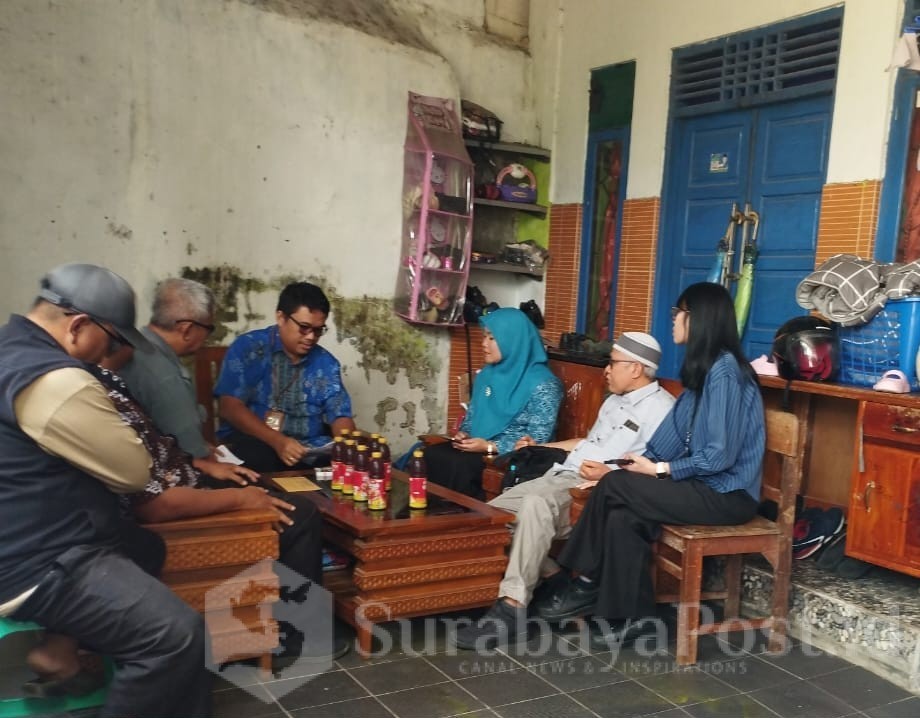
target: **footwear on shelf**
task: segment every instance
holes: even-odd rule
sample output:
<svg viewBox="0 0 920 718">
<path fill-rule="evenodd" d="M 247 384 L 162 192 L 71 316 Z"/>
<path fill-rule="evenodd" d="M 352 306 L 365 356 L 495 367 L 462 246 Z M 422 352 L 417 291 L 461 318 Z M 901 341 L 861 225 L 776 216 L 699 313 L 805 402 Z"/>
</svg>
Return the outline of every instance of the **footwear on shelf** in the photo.
<svg viewBox="0 0 920 718">
<path fill-rule="evenodd" d="M 535 605 L 534 610 L 540 618 L 550 622 L 557 622 L 567 619 L 589 615 L 594 612 L 599 589 L 596 583 L 589 584 L 581 579 L 572 579 L 568 583 L 545 600 Z"/>
<path fill-rule="evenodd" d="M 527 624 L 527 608 L 513 606 L 501 598 L 492 605 L 488 612 L 474 623 L 457 630 L 453 640 L 457 647 L 466 650 L 490 650 L 499 645 L 506 645 L 526 642 L 528 633 Z"/>
</svg>

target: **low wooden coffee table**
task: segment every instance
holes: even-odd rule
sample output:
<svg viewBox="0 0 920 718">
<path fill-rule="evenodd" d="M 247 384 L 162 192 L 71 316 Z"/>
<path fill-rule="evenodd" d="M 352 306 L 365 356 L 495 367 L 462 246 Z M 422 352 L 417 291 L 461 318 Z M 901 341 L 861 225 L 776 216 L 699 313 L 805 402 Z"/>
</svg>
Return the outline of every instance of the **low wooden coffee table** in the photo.
<svg viewBox="0 0 920 718">
<path fill-rule="evenodd" d="M 491 605 L 498 597 L 498 588 L 507 564 L 505 548 L 512 540 L 507 524 L 514 519 L 513 515 L 466 496 L 428 482 L 428 509 L 410 511 L 408 507 L 408 476 L 394 470 L 388 508 L 384 511 L 373 511 L 330 489 L 327 482 L 321 482 L 323 490 L 303 493 L 317 504 L 324 517 L 324 540 L 355 559 L 353 569 L 328 572 L 325 586 L 334 593 L 337 615 L 355 628 L 360 652 L 366 656 L 371 652 L 372 625 L 392 620 Z M 312 472 L 294 471 L 265 475 L 268 482 L 274 477 L 305 475 L 312 476 Z"/>
</svg>

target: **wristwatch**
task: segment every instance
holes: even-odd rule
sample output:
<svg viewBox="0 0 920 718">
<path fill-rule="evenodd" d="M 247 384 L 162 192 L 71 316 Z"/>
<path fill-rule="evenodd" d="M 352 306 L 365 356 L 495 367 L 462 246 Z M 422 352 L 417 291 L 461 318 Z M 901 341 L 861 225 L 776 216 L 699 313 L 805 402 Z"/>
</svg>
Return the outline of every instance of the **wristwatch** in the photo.
<svg viewBox="0 0 920 718">
<path fill-rule="evenodd" d="M 495 446 L 492 442 L 488 442 L 487 445 L 487 454 L 492 456 L 495 452 Z"/>
<path fill-rule="evenodd" d="M 670 477 L 670 473 L 668 470 L 668 466 L 667 462 L 656 462 L 656 475 L 658 479 L 664 479 Z"/>
</svg>

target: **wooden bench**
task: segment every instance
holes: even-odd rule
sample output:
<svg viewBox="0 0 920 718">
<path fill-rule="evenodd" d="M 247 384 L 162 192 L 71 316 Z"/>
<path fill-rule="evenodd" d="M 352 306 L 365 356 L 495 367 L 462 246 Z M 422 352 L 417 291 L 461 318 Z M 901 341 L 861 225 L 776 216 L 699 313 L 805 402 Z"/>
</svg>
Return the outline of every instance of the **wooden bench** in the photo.
<svg viewBox="0 0 920 718">
<path fill-rule="evenodd" d="M 563 383 L 564 397 L 559 410 L 556 432 L 556 441 L 585 437 L 595 422 L 600 408 L 608 393 L 602 367 L 550 360 L 550 367 Z M 482 475 L 482 483 L 485 500 L 489 501 L 501 493 L 501 483 L 505 472 L 488 464 Z M 680 382 L 662 378 L 659 382 L 661 386 L 676 397 L 682 390 Z M 573 505 L 572 523 L 574 523 L 584 504 L 586 493 L 577 508 Z"/>
<path fill-rule="evenodd" d="M 204 615 L 211 639 L 211 661 L 216 664 L 258 656 L 263 672 L 271 672 L 271 652 L 278 644 L 278 628 L 272 616 L 271 605 L 278 600 L 278 579 L 270 563 L 279 557 L 278 535 L 273 526 L 276 517 L 273 512 L 260 510 L 243 510 L 212 515 L 144 525 L 164 538 L 166 545 L 166 559 L 160 579 L 183 600 Z"/>
</svg>

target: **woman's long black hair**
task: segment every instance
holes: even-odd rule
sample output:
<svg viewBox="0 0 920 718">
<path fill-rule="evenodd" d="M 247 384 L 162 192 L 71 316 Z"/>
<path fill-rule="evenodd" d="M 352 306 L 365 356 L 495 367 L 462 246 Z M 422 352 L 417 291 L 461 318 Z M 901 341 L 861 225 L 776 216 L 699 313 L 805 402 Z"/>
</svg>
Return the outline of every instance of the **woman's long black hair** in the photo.
<svg viewBox="0 0 920 718">
<path fill-rule="evenodd" d="M 728 351 L 735 357 L 742 371 L 747 374 L 757 383 L 757 375 L 742 351 L 736 323 L 736 316 L 731 296 L 725 288 L 716 283 L 702 282 L 688 286 L 678 298 L 676 306 L 689 312 L 689 328 L 684 361 L 680 371 L 680 377 L 684 387 L 697 392 L 701 391 L 709 370 L 723 351 Z"/>
</svg>

